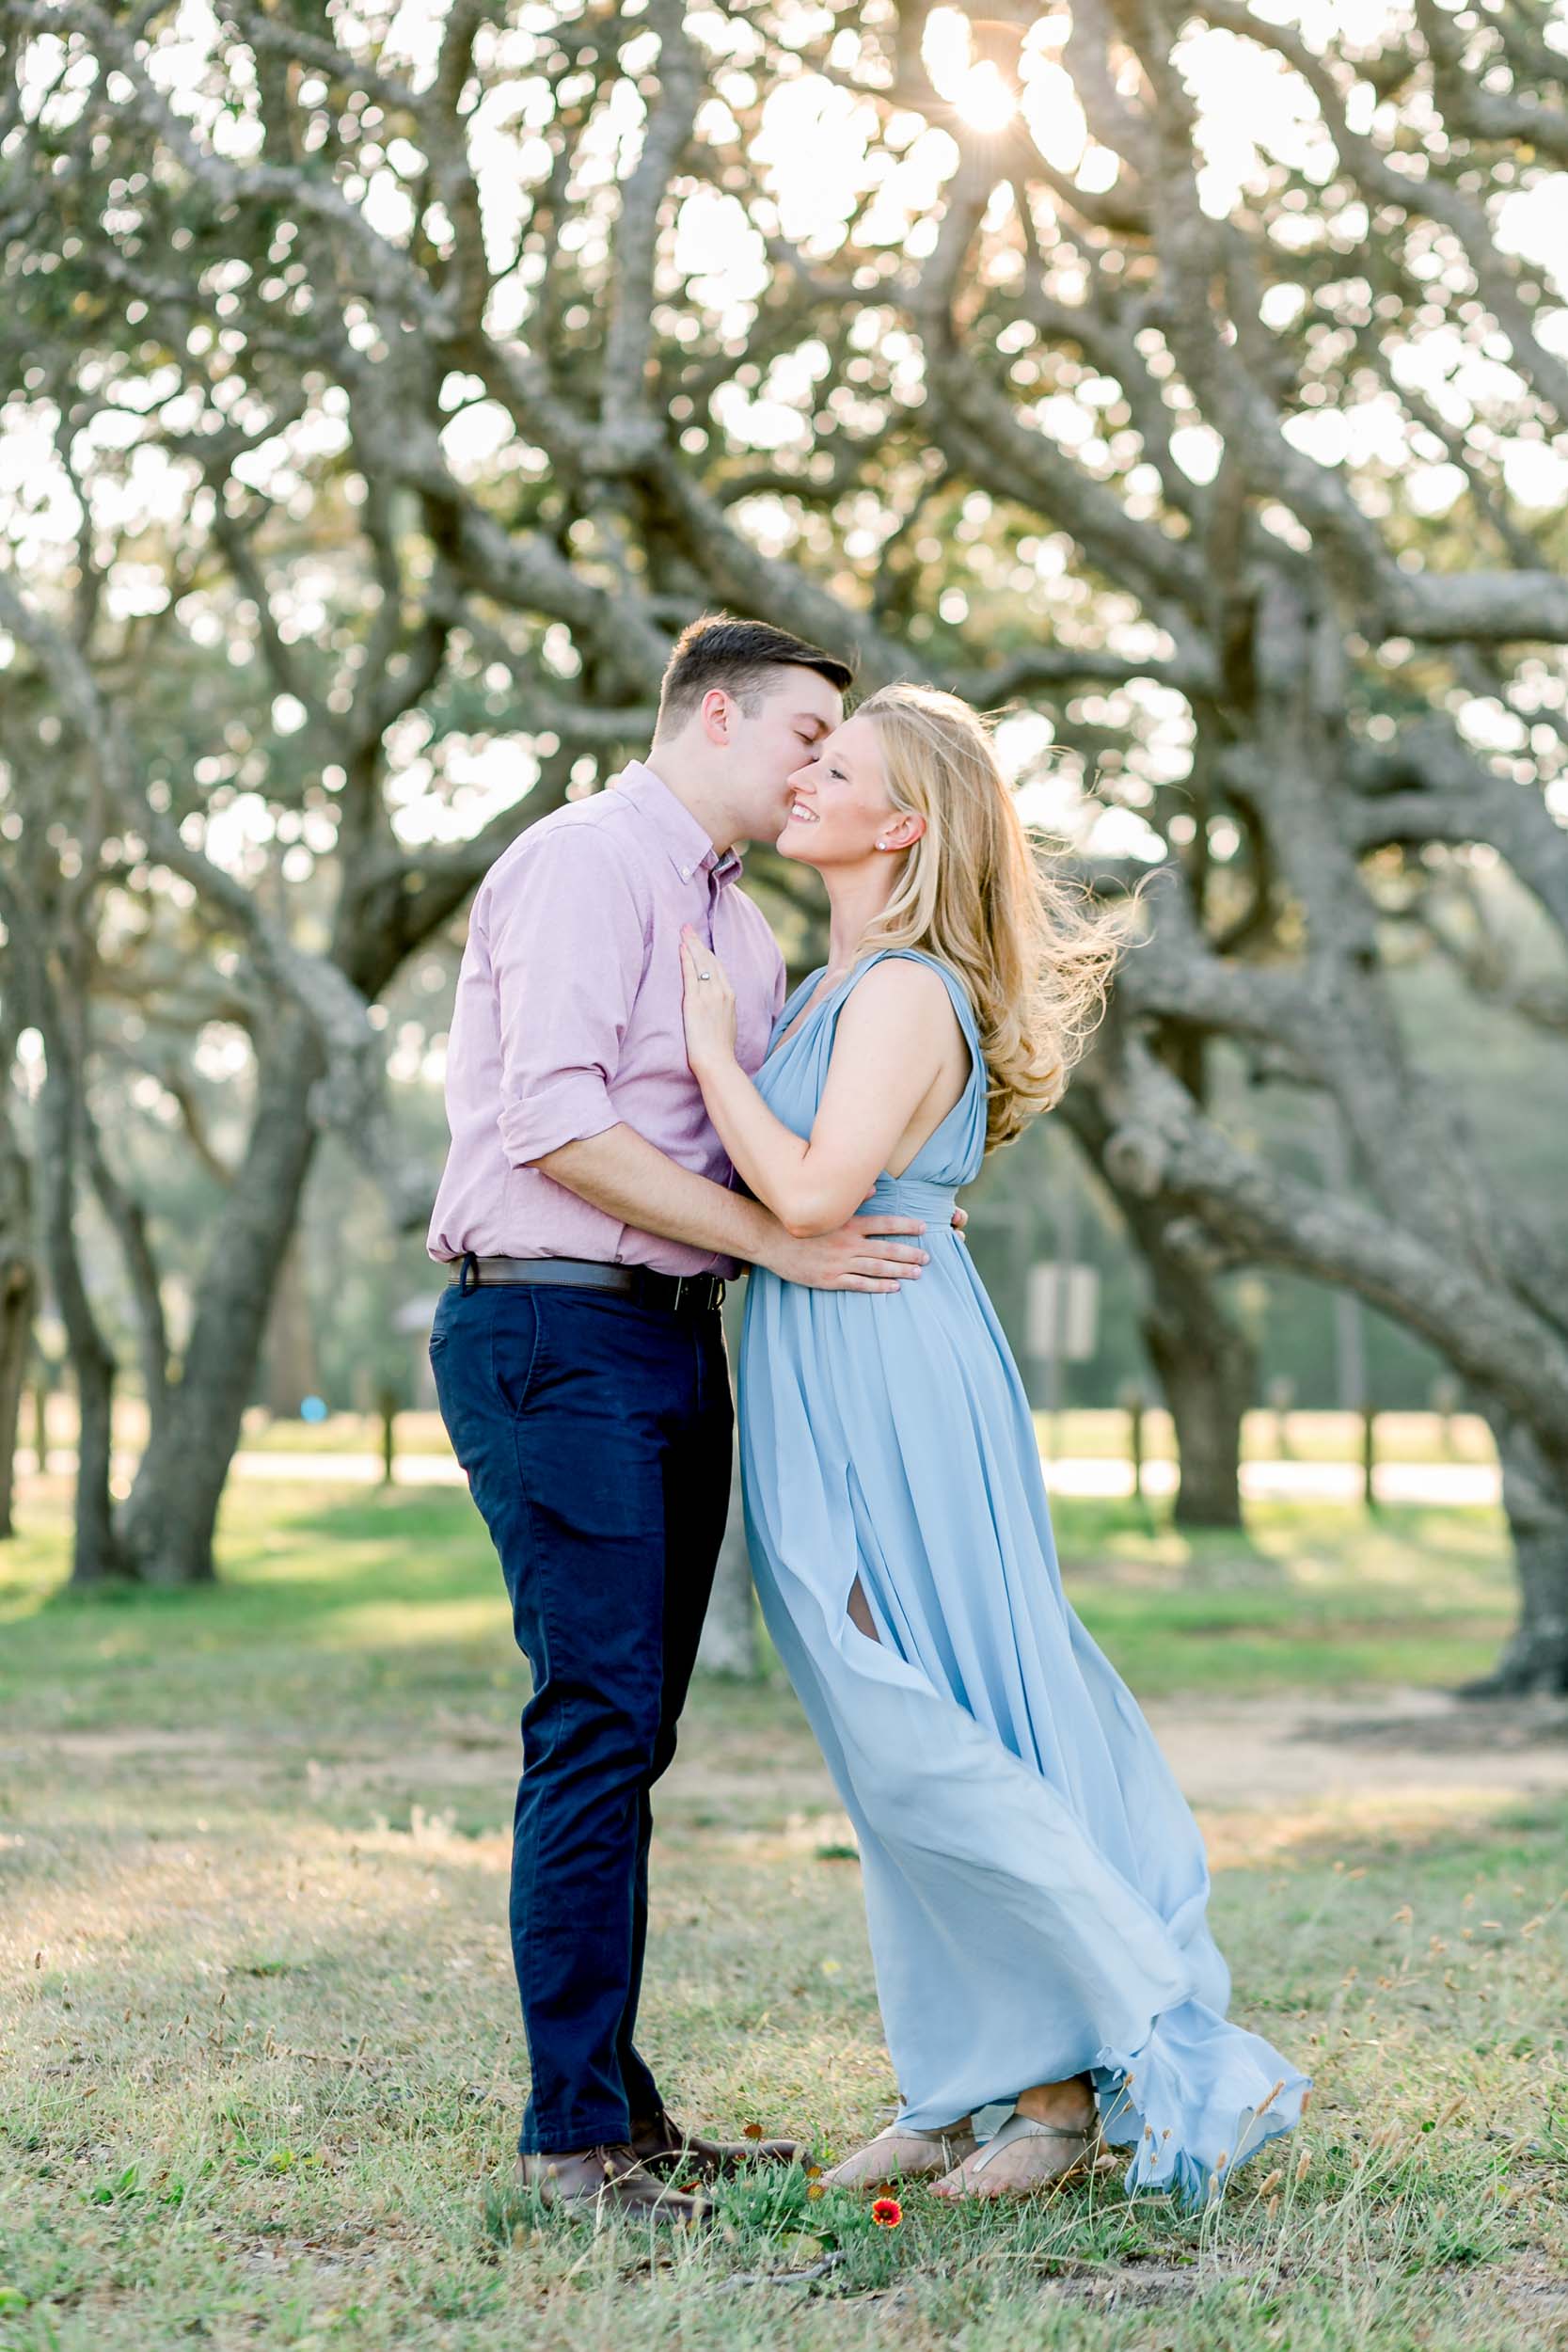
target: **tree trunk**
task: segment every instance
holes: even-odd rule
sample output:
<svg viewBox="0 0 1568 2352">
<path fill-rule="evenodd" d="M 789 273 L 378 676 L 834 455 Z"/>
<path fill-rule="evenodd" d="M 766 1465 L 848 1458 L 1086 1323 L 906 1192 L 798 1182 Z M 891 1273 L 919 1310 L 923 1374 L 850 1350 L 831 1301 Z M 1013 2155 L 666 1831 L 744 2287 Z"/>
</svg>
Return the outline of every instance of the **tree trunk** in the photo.
<svg viewBox="0 0 1568 2352">
<path fill-rule="evenodd" d="M 14 1533 L 13 1515 L 15 1458 L 37 1300 L 36 1279 L 30 1258 L 18 1252 L 11 1243 L 0 1244 L 0 1539 L 8 1538 Z"/>
<path fill-rule="evenodd" d="M 319 1385 L 318 1360 L 307 1286 L 302 1235 L 296 1224 L 280 1261 L 266 1337 L 264 1397 L 268 1412 L 273 1418 L 298 1418 L 302 1399 L 316 1392 Z"/>
<path fill-rule="evenodd" d="M 1114 1125 L 1092 1065 L 1079 1071 L 1060 1113 L 1114 1198 L 1148 1275 L 1148 1295 L 1140 1325 L 1148 1351 L 1174 1422 L 1180 1475 L 1173 1517 L 1184 1527 L 1234 1528 L 1243 1525 L 1240 1475 L 1243 1421 L 1256 1391 L 1257 1363 L 1252 1344 L 1226 1310 L 1217 1287 L 1212 1248 L 1196 1220 L 1178 1213 L 1157 1194 L 1146 1195 L 1121 1182 L 1104 1149 Z"/>
<path fill-rule="evenodd" d="M 756 1616 L 749 1553 L 744 1528 L 737 1462 L 732 1477 L 729 1515 L 697 1661 L 700 1671 L 748 1680 L 756 1680 L 759 1671 Z"/>
<path fill-rule="evenodd" d="M 33 1201 L 30 1163 L 19 1141 L 11 1117 L 10 1086 L 22 1025 L 19 998 L 24 990 L 12 990 L 0 1023 L 0 1540 L 12 1535 L 16 1449 L 30 1358 L 33 1319 L 37 1309 L 38 1282 L 34 1259 Z"/>
<path fill-rule="evenodd" d="M 736 1439 L 733 1443 L 728 1517 L 697 1661 L 699 1671 L 754 1681 L 760 1673 L 757 1617 L 742 1506 L 737 1420 Z M 740 1308 L 737 1284 L 730 1287 L 731 1305 L 725 1318 L 732 1365 L 738 1341 Z"/>
<path fill-rule="evenodd" d="M 30 1168 L 14 1135 L 6 1104 L 0 1101 L 0 1540 L 13 1534 L 14 1465 L 23 1401 L 25 1391 L 38 1288 L 33 1256 Z M 0 1087 L 8 1087 L 14 1035 L 0 1040 Z"/>
<path fill-rule="evenodd" d="M 1226 1311 L 1212 1277 L 1174 1248 L 1164 1220 L 1139 1218 L 1134 1234 L 1150 1278 L 1151 1295 L 1140 1327 L 1175 1425 L 1180 1476 L 1173 1513 L 1178 1525 L 1198 1528 L 1237 1528 L 1243 1524 L 1239 1476 L 1243 1417 L 1255 1396 L 1257 1367 L 1254 1347 Z"/>
<path fill-rule="evenodd" d="M 122 1535 L 134 1574 L 146 1582 L 173 1586 L 206 1582 L 214 1577 L 213 1543 L 219 1503 L 255 1380 L 277 1274 L 297 1216 L 300 1196 L 317 1136 L 309 1098 L 324 1063 L 314 1026 L 298 1009 L 283 1013 L 262 1054 L 255 1112 L 244 1159 L 215 1227 L 198 1290 L 196 1317 L 180 1380 L 172 1391 L 165 1421 L 149 1442 L 122 1518 Z"/>
<path fill-rule="evenodd" d="M 737 1488 L 732 1492 L 731 1508 L 697 1660 L 699 1670 L 737 1679 L 755 1680 L 759 1673 L 757 1634 L 752 1574 Z"/>
<path fill-rule="evenodd" d="M 45 1077 L 37 1106 L 36 1184 L 42 1214 L 42 1249 L 50 1283 L 61 1318 L 78 1400 L 78 1455 L 71 1582 L 87 1586 L 124 1573 L 126 1565 L 117 1535 L 110 1486 L 115 1359 L 101 1332 L 83 1267 L 77 1225 L 77 1144 L 85 1120 L 81 1052 L 51 973 L 43 929 L 8 882 L 0 895 L 19 1005 L 43 1040 Z"/>
<path fill-rule="evenodd" d="M 71 1583 L 77 1586 L 95 1584 L 128 1574 L 128 1563 L 117 1534 L 110 1486 L 115 1361 L 95 1328 L 71 1334 L 70 1350 L 78 1405 L 78 1461 Z"/>
<path fill-rule="evenodd" d="M 1466 1696 L 1568 1692 L 1568 1463 L 1552 1463 L 1530 1432 L 1503 1408 L 1482 1403 L 1497 1446 L 1503 1483 L 1503 1502 L 1513 1541 L 1520 1590 L 1520 1617 L 1517 1625 L 1491 1675 L 1465 1686 Z"/>
</svg>

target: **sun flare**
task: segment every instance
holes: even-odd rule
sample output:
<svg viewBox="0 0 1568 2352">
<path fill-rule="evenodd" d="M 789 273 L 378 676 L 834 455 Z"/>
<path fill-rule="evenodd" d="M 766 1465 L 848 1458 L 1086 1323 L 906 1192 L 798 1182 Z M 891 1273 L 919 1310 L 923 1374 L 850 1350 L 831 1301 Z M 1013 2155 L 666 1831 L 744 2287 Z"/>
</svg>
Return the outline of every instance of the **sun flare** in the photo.
<svg viewBox="0 0 1568 2352">
<path fill-rule="evenodd" d="M 939 6 L 927 18 L 922 43 L 922 55 L 934 87 L 965 123 L 981 132 L 1000 133 L 1018 113 L 1018 92 L 993 57 L 976 56 L 972 24 L 959 8 Z"/>
<path fill-rule="evenodd" d="M 965 71 L 952 102 L 963 120 L 981 132 L 997 133 L 1004 129 L 1017 113 L 1017 97 L 993 61 L 984 59 Z"/>
</svg>

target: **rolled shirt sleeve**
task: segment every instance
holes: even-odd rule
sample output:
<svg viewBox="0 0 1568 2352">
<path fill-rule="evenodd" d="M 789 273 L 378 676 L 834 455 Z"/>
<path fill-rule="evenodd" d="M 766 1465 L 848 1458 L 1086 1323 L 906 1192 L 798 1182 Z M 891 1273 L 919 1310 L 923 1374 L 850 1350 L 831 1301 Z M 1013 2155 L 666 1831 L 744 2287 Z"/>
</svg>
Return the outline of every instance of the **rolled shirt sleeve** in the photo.
<svg viewBox="0 0 1568 2352">
<path fill-rule="evenodd" d="M 541 835 L 499 881 L 486 912 L 488 943 L 497 993 L 501 1055 L 499 1132 L 509 1164 L 524 1168 L 569 1142 L 601 1134 L 619 1122 L 610 1094 L 646 955 L 647 923 L 631 878 L 614 849 L 596 832 L 561 828 Z"/>
</svg>

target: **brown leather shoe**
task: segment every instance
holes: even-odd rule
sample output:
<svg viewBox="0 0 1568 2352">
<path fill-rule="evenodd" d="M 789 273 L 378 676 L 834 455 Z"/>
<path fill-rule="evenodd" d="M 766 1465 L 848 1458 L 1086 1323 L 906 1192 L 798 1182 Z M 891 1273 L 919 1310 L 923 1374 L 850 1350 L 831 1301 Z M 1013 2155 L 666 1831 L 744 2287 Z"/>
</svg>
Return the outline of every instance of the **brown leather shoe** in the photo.
<svg viewBox="0 0 1568 2352">
<path fill-rule="evenodd" d="M 606 2217 L 622 2215 L 636 2220 L 691 2227 L 708 2219 L 707 2201 L 680 2191 L 642 2166 L 630 2145 L 600 2145 L 579 2152 L 523 2153 L 516 2161 L 520 2186 L 536 2191 L 545 2206 Z"/>
<path fill-rule="evenodd" d="M 747 2139 L 737 2142 L 716 2142 L 684 2129 L 664 2110 L 655 2119 L 632 2122 L 631 2150 L 646 2169 L 669 2179 L 712 2181 L 760 2164 L 792 2165 L 806 2160 L 805 2144 L 791 2140 Z"/>
</svg>

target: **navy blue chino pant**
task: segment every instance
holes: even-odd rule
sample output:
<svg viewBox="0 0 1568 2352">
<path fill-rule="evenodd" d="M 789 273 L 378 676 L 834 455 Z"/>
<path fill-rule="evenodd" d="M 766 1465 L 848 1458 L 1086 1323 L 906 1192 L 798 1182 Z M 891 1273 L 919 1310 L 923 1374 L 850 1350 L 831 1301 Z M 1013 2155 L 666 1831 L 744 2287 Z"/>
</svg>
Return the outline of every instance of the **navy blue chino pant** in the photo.
<svg viewBox="0 0 1568 2352">
<path fill-rule="evenodd" d="M 430 1352 L 443 1420 L 501 1561 L 517 1642 L 531 1669 L 532 1692 L 521 1716 L 524 1760 L 515 1815 L 509 1924 L 532 2078 L 519 2141 L 524 2152 L 558 2152 L 626 2141 L 633 2122 L 656 2117 L 663 2103 L 633 2040 L 646 1941 L 652 1786 L 671 1762 L 726 1518 L 733 1413 L 721 1320 L 717 1309 L 672 1311 L 584 1288 L 498 1285 L 446 1289 L 436 1306 Z"/>
</svg>

